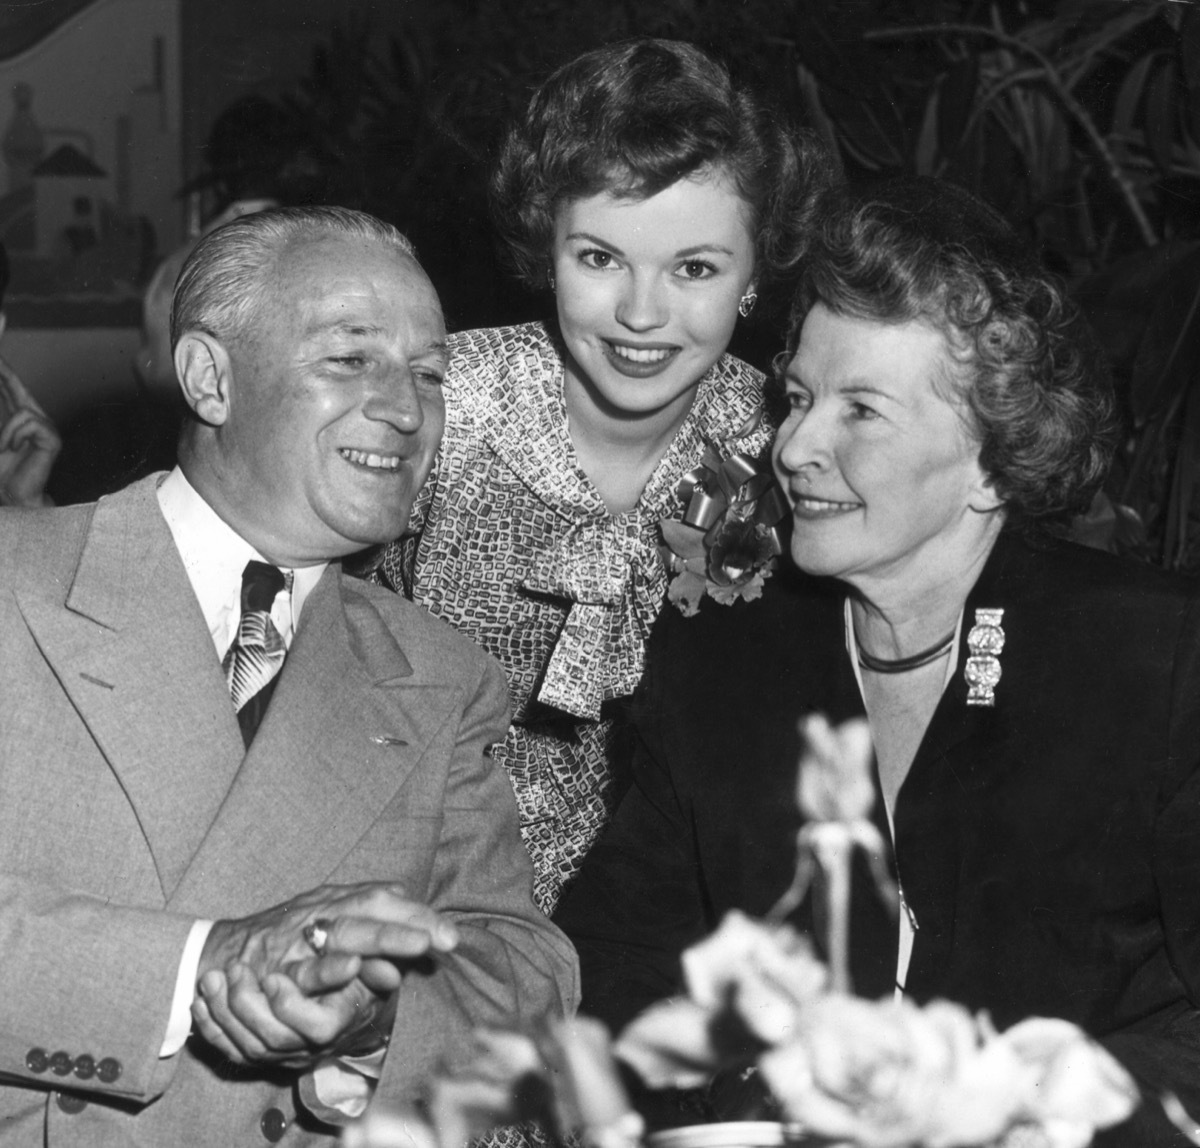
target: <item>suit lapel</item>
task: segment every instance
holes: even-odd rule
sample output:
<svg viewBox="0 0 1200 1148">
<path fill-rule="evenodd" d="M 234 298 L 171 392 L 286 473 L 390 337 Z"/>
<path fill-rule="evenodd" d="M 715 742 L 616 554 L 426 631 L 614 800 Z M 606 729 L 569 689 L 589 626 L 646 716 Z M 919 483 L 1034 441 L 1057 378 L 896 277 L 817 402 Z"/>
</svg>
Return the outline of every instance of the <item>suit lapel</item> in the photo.
<svg viewBox="0 0 1200 1148">
<path fill-rule="evenodd" d="M 953 678 L 940 699 L 910 771 L 910 778 L 929 763 L 943 759 L 964 741 L 986 735 L 1004 711 L 1012 689 L 1011 678 L 1007 683 L 1003 677 L 1004 653 L 1000 655 L 1001 679 L 996 688 L 994 706 L 968 705 L 969 688 L 966 677 L 967 662 L 970 655 L 968 638 L 976 621 L 976 611 L 980 609 L 1012 607 L 1015 594 L 1019 595 L 1020 579 L 1013 570 L 1020 544 L 1002 534 L 966 600 L 956 668 Z M 1001 626 L 1010 626 L 1013 621 L 1011 614 L 1006 614 Z M 966 755 L 968 763 L 974 759 Z"/>
<path fill-rule="evenodd" d="M 98 503 L 65 604 L 23 594 L 18 605 L 43 653 L 130 799 L 155 860 L 165 895 L 170 894 L 206 830 L 243 755 L 237 726 L 210 636 L 157 502 L 155 477 Z"/>
<path fill-rule="evenodd" d="M 1022 579 L 1018 568 L 1021 543 L 1002 534 L 966 601 L 955 675 L 942 696 L 897 799 L 895 814 L 898 871 L 919 926 L 907 984 L 909 992 L 921 999 L 937 970 L 946 967 L 953 944 L 960 867 L 958 834 L 946 832 L 946 826 L 959 824 L 962 816 L 955 816 L 965 794 L 987 784 L 988 756 L 982 751 L 995 737 L 995 730 L 1012 714 L 1016 691 L 1012 677 L 1005 678 L 1005 663 L 1015 655 L 1013 628 L 1020 626 Z M 1006 653 L 1000 654 L 1001 674 L 992 706 L 968 705 L 969 688 L 965 674 L 969 656 L 968 637 L 976 621 L 977 608 L 1005 608 Z M 919 840 L 919 852 L 905 845 Z"/>
<path fill-rule="evenodd" d="M 778 663 L 797 684 L 800 712 L 821 713 L 835 726 L 853 719 L 865 719 L 865 709 L 846 644 L 844 613 L 845 589 L 818 582 L 822 596 L 820 607 L 807 610 L 802 624 L 779 625 L 780 634 L 791 634 L 792 653 L 777 648 Z M 877 889 L 866 858 L 857 850 L 852 864 L 851 921 L 851 978 L 856 991 L 868 996 L 880 996 L 891 990 L 895 980 L 897 935 L 896 920 Z M 805 904 L 812 928 L 823 944 L 828 935 L 827 889 L 823 878 L 819 877 Z M 892 869 L 891 835 L 877 770 L 872 769 L 875 797 L 870 816 L 884 844 L 884 865 Z M 792 760 L 799 761 L 800 739 L 797 731 L 788 738 Z M 799 713 L 792 711 L 787 720 L 794 726 Z M 770 689 L 769 681 L 763 680 L 763 692 Z"/>
<path fill-rule="evenodd" d="M 220 810 L 171 904 L 180 911 L 210 912 L 216 903 L 223 915 L 246 913 L 279 899 L 281 890 L 303 891 L 326 882 L 410 776 L 457 698 L 457 686 L 416 683 L 409 663 L 373 607 L 333 565 L 310 596 L 264 721 Z"/>
</svg>

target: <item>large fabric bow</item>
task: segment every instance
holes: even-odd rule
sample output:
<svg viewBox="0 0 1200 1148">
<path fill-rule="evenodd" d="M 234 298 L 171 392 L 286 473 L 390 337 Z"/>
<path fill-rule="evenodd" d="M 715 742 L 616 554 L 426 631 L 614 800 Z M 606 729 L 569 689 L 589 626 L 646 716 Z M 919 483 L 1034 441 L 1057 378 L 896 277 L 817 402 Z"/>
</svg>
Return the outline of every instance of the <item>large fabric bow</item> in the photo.
<svg viewBox="0 0 1200 1148">
<path fill-rule="evenodd" d="M 604 700 L 633 693 L 644 668 L 644 643 L 663 600 L 666 576 L 655 548 L 648 539 L 651 525 L 636 510 L 612 518 L 600 517 L 578 523 L 534 562 L 532 571 L 521 583 L 525 590 L 571 601 L 569 612 L 546 669 L 538 694 L 538 701 L 583 718 L 598 720 Z"/>
</svg>

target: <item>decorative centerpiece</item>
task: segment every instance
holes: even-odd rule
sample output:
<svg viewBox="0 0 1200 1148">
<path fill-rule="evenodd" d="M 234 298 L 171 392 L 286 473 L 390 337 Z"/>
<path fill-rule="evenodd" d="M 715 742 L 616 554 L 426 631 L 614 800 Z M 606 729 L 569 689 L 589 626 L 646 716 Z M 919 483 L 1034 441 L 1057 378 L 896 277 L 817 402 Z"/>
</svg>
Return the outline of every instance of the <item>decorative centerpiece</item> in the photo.
<svg viewBox="0 0 1200 1148">
<path fill-rule="evenodd" d="M 796 796 L 807 822 L 799 834 L 796 879 L 766 921 L 731 912 L 711 936 L 682 955 L 686 994 L 657 1004 L 638 1017 L 613 1041 L 600 1023 L 586 1018 L 547 1021 L 536 1033 L 480 1033 L 479 1054 L 469 1069 L 434 1078 L 423 1110 L 374 1110 L 344 1137 L 347 1148 L 457 1148 L 496 1125 L 537 1120 L 550 1135 L 599 1148 L 762 1148 L 788 1144 L 851 1148 L 1086 1148 L 1096 1131 L 1126 1120 L 1140 1100 L 1137 1087 L 1121 1065 L 1075 1025 L 1060 1019 L 1030 1018 L 998 1033 L 986 1016 L 942 1000 L 919 1006 L 904 997 L 869 1000 L 852 995 L 848 971 L 850 867 L 855 849 L 867 854 L 880 895 L 893 905 L 901 902 L 884 864 L 884 843 L 869 817 L 874 800 L 870 735 L 864 720 L 833 729 L 819 716 L 802 722 L 805 747 Z M 651 1088 L 699 1088 L 727 1070 L 760 1077 L 779 1114 L 780 1121 L 709 1125 L 648 1135 L 621 1082 L 616 1062 L 628 1064 Z M 826 903 L 828 963 L 818 957 L 810 941 L 783 920 L 809 891 L 819 870 Z M 1167 1113 L 1191 1139 L 1193 1124 L 1172 1096 L 1162 1100 Z"/>
</svg>

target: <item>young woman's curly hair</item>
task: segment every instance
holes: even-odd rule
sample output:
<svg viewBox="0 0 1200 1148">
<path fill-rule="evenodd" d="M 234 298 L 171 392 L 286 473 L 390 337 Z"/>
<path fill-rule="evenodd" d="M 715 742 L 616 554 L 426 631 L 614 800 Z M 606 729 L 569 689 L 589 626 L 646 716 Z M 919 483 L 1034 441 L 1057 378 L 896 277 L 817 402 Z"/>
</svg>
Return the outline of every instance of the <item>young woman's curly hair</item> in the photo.
<svg viewBox="0 0 1200 1148">
<path fill-rule="evenodd" d="M 1091 333 L 1055 278 L 1045 271 L 1001 215 L 968 192 L 946 181 L 906 177 L 860 191 L 837 190 L 826 195 L 808 253 L 790 322 L 787 359 L 795 355 L 805 315 L 818 302 L 839 313 L 891 323 L 921 320 L 941 331 L 960 369 L 948 371 L 980 446 L 980 461 L 1014 524 L 1060 520 L 1085 510 L 1107 474 L 1116 438 L 1111 378 Z"/>
<path fill-rule="evenodd" d="M 713 174 L 730 180 L 749 208 L 759 284 L 789 272 L 802 257 L 816 198 L 832 181 L 834 167 L 814 133 L 785 125 L 751 90 L 733 81 L 724 66 L 690 43 L 659 39 L 638 39 L 589 51 L 554 72 L 535 92 L 523 117 L 509 129 L 490 183 L 493 218 L 519 276 L 533 287 L 545 286 L 550 269 L 556 214 L 564 203 L 604 192 L 638 199 L 651 197 L 682 178 Z"/>
</svg>

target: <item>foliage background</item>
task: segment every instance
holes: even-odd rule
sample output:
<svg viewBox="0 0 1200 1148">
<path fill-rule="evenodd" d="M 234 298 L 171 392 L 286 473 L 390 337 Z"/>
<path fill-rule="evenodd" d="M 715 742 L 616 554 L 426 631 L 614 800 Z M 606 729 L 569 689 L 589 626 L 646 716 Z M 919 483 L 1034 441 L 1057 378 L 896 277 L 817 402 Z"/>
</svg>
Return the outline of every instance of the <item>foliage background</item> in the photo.
<svg viewBox="0 0 1200 1148">
<path fill-rule="evenodd" d="M 355 205 L 393 221 L 412 237 L 443 295 L 451 327 L 486 325 L 538 316 L 549 302 L 526 294 L 503 270 L 486 217 L 486 175 L 504 125 L 551 67 L 596 44 L 641 34 L 687 38 L 713 51 L 766 90 L 794 117 L 823 133 L 851 179 L 905 172 L 949 177 L 979 193 L 1012 219 L 1077 293 L 1110 356 L 1126 422 L 1126 440 L 1108 492 L 1114 504 L 1097 506 L 1097 526 L 1114 545 L 1170 566 L 1200 571 L 1200 95 L 1200 5 L 1189 0 L 655 0 L 442 0 L 409 8 L 383 30 L 362 7 L 331 29 L 300 86 L 282 98 L 288 198 Z M 763 366 L 780 343 L 780 328 L 767 325 L 734 348 Z"/>
</svg>

